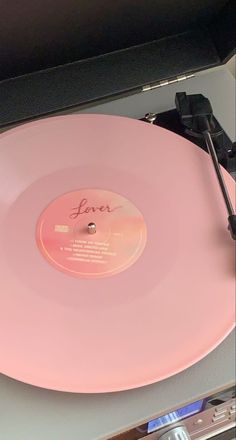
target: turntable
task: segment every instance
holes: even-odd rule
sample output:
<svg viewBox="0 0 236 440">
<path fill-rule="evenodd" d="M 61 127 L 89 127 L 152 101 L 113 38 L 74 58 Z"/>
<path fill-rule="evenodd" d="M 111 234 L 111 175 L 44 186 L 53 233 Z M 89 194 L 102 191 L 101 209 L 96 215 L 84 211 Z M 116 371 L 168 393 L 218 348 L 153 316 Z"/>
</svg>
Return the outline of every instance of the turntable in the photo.
<svg viewBox="0 0 236 440">
<path fill-rule="evenodd" d="M 142 60 L 153 54 L 152 61 L 161 60 L 165 69 L 165 79 L 160 79 L 161 65 L 154 79 L 151 67 L 143 84 L 139 71 L 126 81 L 122 74 L 116 90 L 114 82 L 98 82 L 97 92 L 84 81 L 83 72 L 88 68 L 111 70 L 125 62 L 127 51 L 115 52 L 99 58 L 92 68 L 95 59 L 54 68 L 36 71 L 37 59 L 24 67 L 6 63 L 4 76 L 11 67 L 17 76 L 0 82 L 3 107 L 1 114 L 2 130 L 0 137 L 1 187 L 0 231 L 1 290 L 0 383 L 5 408 L 10 414 L 13 400 L 20 401 L 22 396 L 43 414 L 50 401 L 52 418 L 48 427 L 43 423 L 44 438 L 63 438 L 75 435 L 80 439 L 109 438 L 124 431 L 124 438 L 160 438 L 167 435 L 196 438 L 208 438 L 216 434 L 231 432 L 235 418 L 234 377 L 235 271 L 235 184 L 234 179 L 236 155 L 234 139 L 235 113 L 234 91 L 235 81 L 225 62 L 231 47 L 225 52 L 225 30 L 216 45 L 220 55 L 212 50 L 208 32 L 215 38 L 230 21 L 232 5 L 228 2 L 216 20 L 202 7 L 211 25 L 208 30 L 196 31 L 163 41 L 171 61 L 169 68 L 160 41 L 132 48 L 127 59 Z M 14 428 L 26 440 L 36 428 L 30 422 L 20 431 L 8 424 L 7 414 L 0 419 L 3 438 L 14 438 Z M 177 76 L 168 75 L 180 48 L 189 66 L 178 64 Z M 60 406 L 72 421 L 70 429 L 55 414 Z M 189 60 L 189 46 L 184 43 L 185 36 L 201 58 L 197 67 L 196 55 Z M 63 94 L 58 94 L 58 83 L 71 76 L 72 80 Z M 21 411 L 21 419 L 40 417 L 29 408 Z M 109 95 L 107 102 L 90 102 Z M 43 95 L 49 83 L 51 88 L 49 95 Z M 105 419 L 97 420 L 103 410 Z M 200 20 L 200 7 L 195 18 Z M 78 78 L 82 89 L 78 94 Z M 218 66 L 221 57 L 223 65 Z"/>
</svg>

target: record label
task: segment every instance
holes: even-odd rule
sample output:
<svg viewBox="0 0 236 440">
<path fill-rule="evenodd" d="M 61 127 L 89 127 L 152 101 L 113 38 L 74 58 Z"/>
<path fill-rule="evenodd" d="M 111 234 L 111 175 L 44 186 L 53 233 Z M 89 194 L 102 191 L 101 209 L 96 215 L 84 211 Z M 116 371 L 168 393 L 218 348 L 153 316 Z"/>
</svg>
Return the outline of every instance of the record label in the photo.
<svg viewBox="0 0 236 440">
<path fill-rule="evenodd" d="M 96 189 L 83 189 L 76 191 L 70 192 L 61 196 L 52 202 L 42 213 L 37 224 L 36 239 L 40 251 L 50 264 L 67 274 L 81 278 L 97 278 L 110 276 L 118 273 L 130 267 L 141 255 L 145 247 L 147 234 L 144 218 L 138 209 L 128 200 L 120 195 L 113 192 Z"/>
</svg>

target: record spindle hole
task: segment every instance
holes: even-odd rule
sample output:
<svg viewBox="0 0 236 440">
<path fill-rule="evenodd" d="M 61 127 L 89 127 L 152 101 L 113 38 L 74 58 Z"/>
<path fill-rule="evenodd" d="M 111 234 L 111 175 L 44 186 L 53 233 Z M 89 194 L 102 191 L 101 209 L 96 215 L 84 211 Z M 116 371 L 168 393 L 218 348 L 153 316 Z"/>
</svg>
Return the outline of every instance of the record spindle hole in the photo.
<svg viewBox="0 0 236 440">
<path fill-rule="evenodd" d="M 87 229 L 89 234 L 95 234 L 96 232 L 96 224 L 94 222 L 90 222 L 88 225 Z"/>
</svg>

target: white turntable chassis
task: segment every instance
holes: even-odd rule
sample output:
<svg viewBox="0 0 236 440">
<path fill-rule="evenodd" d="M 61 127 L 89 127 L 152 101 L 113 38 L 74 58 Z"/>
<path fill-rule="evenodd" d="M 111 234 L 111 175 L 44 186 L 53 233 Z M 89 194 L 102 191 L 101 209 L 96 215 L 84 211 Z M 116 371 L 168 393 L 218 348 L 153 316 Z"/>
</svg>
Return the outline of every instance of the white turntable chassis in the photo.
<svg viewBox="0 0 236 440">
<path fill-rule="evenodd" d="M 234 385 L 235 379 L 235 335 L 233 331 L 220 346 L 204 359 L 185 371 L 167 380 L 147 387 L 126 392 L 100 395 L 79 395 L 48 391 L 29 386 L 0 375 L 0 440 L 95 440 L 108 439 L 115 435 L 126 431 L 193 401 L 197 400 Z M 198 73 L 192 78 L 170 84 L 160 86 L 152 90 L 112 101 L 82 110 L 74 109 L 73 113 L 102 113 L 120 115 L 137 118 L 143 117 L 147 112 L 160 112 L 168 110 L 174 107 L 175 92 L 185 91 L 189 93 L 202 93 L 210 99 L 215 115 L 231 139 L 235 141 L 235 78 L 226 65 L 221 67 Z M 140 357 L 146 351 L 140 347 Z M 230 65 L 232 70 L 234 64 L 232 60 Z"/>
</svg>

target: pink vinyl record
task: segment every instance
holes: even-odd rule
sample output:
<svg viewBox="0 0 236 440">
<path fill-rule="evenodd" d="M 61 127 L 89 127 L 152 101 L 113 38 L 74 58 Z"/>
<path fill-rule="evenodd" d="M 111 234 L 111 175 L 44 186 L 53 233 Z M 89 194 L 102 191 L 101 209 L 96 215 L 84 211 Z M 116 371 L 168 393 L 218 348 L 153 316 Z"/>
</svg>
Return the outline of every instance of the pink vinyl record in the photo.
<svg viewBox="0 0 236 440">
<path fill-rule="evenodd" d="M 227 215 L 223 200 L 209 156 L 194 144 L 162 128 L 127 118 L 101 115 L 73 115 L 49 118 L 23 125 L 0 135 L 0 372 L 18 380 L 45 388 L 70 392 L 107 392 L 135 388 L 164 379 L 185 369 L 200 360 L 217 346 L 233 329 L 235 322 L 235 244 L 227 229 Z M 235 201 L 235 184 L 231 176 L 222 169 L 231 199 Z"/>
</svg>

